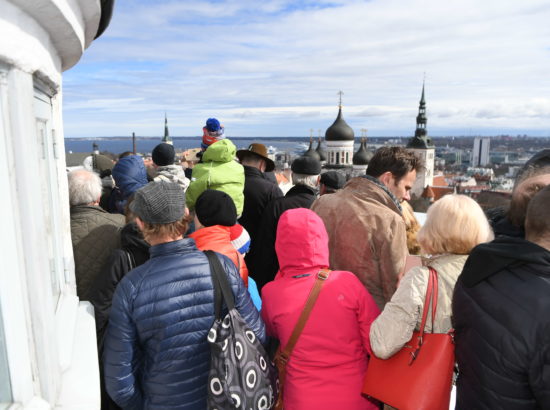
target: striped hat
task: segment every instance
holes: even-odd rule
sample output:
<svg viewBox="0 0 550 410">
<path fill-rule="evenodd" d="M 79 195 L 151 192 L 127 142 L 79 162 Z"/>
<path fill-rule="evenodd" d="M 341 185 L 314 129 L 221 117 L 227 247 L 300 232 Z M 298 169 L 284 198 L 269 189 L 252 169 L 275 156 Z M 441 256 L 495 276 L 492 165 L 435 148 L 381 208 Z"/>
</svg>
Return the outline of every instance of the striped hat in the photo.
<svg viewBox="0 0 550 410">
<path fill-rule="evenodd" d="M 232 245 L 243 255 L 247 253 L 250 247 L 250 241 L 251 243 L 250 237 L 246 229 L 241 225 L 237 223 L 230 228 L 230 240 Z"/>
</svg>

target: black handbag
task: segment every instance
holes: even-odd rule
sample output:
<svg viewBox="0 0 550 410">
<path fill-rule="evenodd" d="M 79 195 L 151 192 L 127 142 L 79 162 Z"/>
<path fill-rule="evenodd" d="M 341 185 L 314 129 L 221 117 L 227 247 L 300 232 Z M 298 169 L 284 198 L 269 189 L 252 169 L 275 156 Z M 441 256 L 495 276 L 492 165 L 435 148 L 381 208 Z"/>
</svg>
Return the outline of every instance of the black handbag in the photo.
<svg viewBox="0 0 550 410">
<path fill-rule="evenodd" d="M 228 409 L 233 408 L 247 410 L 251 409 L 264 410 L 273 408 L 278 392 L 278 382 L 277 371 L 257 337 L 247 324 L 235 307 L 235 300 L 224 269 L 215 253 L 211 251 L 204 251 L 209 261 L 214 289 L 214 299 L 215 321 L 208 334 L 207 339 L 211 347 L 211 362 L 208 380 L 208 392 L 207 405 L 208 409 Z M 227 307 L 228 311 L 222 321 L 222 300 Z"/>
</svg>

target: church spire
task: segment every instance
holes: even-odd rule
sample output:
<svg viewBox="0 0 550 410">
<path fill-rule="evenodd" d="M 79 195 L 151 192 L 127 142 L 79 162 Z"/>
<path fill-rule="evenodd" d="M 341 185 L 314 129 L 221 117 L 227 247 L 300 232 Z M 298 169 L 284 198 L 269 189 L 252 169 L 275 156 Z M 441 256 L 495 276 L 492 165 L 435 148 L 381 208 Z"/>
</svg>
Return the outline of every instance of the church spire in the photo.
<svg viewBox="0 0 550 410">
<path fill-rule="evenodd" d="M 428 148 L 433 147 L 432 139 L 428 137 L 427 126 L 426 106 L 425 91 L 425 81 L 424 79 L 422 89 L 421 98 L 419 102 L 419 109 L 418 114 L 416 117 L 416 128 L 414 137 L 410 140 L 407 146 L 409 148 L 419 148 L 424 149 Z"/>
<path fill-rule="evenodd" d="M 164 137 L 162 138 L 162 142 L 170 144 L 173 144 L 173 142 L 169 134 L 169 131 L 167 121 L 167 116 L 165 111 L 165 120 L 164 133 Z"/>
</svg>

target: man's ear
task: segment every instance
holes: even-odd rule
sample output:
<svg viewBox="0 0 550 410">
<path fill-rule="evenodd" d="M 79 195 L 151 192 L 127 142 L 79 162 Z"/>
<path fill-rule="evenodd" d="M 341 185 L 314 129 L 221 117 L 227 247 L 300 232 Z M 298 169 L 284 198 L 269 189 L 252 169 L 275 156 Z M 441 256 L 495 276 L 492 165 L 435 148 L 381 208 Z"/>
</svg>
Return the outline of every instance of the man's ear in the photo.
<svg viewBox="0 0 550 410">
<path fill-rule="evenodd" d="M 136 216 L 134 220 L 140 231 L 142 231 L 144 226 L 144 224 L 142 220 L 137 216 Z"/>
<path fill-rule="evenodd" d="M 386 171 L 377 178 L 380 182 L 381 182 L 387 187 L 389 187 L 393 178 L 393 174 L 389 171 Z"/>
<path fill-rule="evenodd" d="M 188 208 L 185 206 L 184 209 L 184 216 L 187 216 L 185 217 L 189 216 L 189 212 L 190 213 Z"/>
</svg>

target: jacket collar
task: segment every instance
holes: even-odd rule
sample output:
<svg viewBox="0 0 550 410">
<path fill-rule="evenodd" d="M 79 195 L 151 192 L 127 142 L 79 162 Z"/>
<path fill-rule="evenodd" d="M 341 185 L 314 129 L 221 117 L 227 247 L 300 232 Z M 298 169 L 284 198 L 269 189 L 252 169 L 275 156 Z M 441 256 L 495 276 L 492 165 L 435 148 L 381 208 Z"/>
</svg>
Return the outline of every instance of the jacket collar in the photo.
<svg viewBox="0 0 550 410">
<path fill-rule="evenodd" d="M 402 213 L 402 209 L 399 201 L 387 187 L 378 179 L 369 175 L 364 175 L 363 178 L 365 178 L 375 184 L 383 190 L 391 199 L 394 203 L 398 209 L 400 213 Z"/>
<path fill-rule="evenodd" d="M 258 177 L 264 179 L 266 179 L 263 173 L 258 169 L 257 168 L 245 165 L 244 164 L 245 177 Z"/>
<path fill-rule="evenodd" d="M 508 267 L 516 267 L 528 264 L 532 264 L 544 266 L 546 272 L 550 267 L 550 251 L 547 250 L 534 243 L 521 238 L 517 238 L 502 236 L 489 243 L 479 245 L 473 249 L 465 265 L 460 278 L 467 287 L 473 287 L 484 280 Z"/>
<path fill-rule="evenodd" d="M 225 242 L 230 243 L 230 227 L 218 225 L 213 225 L 215 226 L 204 227 L 195 231 L 187 236 L 193 239 L 197 242 L 207 242 L 211 241 L 218 242 L 222 241 Z"/>
<path fill-rule="evenodd" d="M 295 185 L 286 193 L 285 197 L 293 196 L 303 194 L 309 194 L 313 196 L 316 196 L 318 191 L 315 189 L 305 185 Z"/>
<path fill-rule="evenodd" d="M 106 213 L 108 212 L 98 206 L 86 205 L 75 205 L 77 206 L 72 206 L 70 209 L 70 213 L 73 214 L 86 213 L 91 211 L 95 212 Z"/>
<path fill-rule="evenodd" d="M 172 255 L 176 253 L 185 253 L 194 251 L 198 250 L 193 239 L 187 238 L 179 240 L 160 244 L 150 247 L 149 251 L 151 258 Z"/>
</svg>

